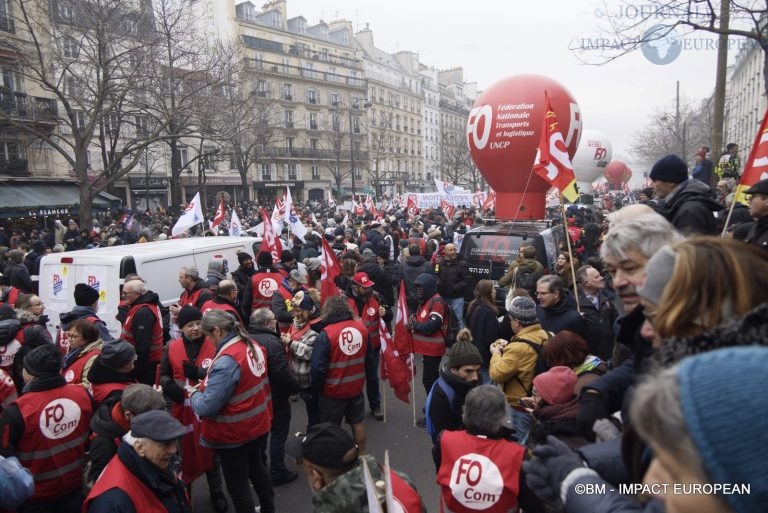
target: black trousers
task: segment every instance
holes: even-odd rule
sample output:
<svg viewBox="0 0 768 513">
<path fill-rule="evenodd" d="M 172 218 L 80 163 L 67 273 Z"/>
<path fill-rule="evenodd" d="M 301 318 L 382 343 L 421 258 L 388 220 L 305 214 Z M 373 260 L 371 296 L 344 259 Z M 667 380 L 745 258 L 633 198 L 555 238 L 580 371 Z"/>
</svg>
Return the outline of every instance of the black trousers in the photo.
<svg viewBox="0 0 768 513">
<path fill-rule="evenodd" d="M 271 485 L 269 474 L 264 463 L 263 456 L 267 445 L 268 433 L 258 438 L 241 446 L 229 449 L 215 449 L 220 459 L 225 483 L 236 513 L 254 513 L 255 505 L 250 491 L 249 480 L 252 485 L 259 499 L 262 513 L 275 513 L 274 492 Z"/>
<path fill-rule="evenodd" d="M 429 356 L 423 355 L 423 367 L 422 382 L 426 392 L 428 395 L 432 387 L 439 377 L 439 369 L 442 356 Z"/>
<path fill-rule="evenodd" d="M 278 476 L 286 471 L 285 460 L 285 445 L 289 433 L 291 417 L 291 408 L 287 399 L 283 400 L 273 401 L 273 418 L 270 433 L 269 445 L 270 471 L 271 475 Z"/>
</svg>

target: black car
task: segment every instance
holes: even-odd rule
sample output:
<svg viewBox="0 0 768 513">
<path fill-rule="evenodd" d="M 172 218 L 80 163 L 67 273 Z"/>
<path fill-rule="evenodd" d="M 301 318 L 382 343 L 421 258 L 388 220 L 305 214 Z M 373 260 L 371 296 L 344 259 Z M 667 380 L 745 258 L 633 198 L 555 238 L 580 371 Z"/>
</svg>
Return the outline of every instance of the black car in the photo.
<svg viewBox="0 0 768 513">
<path fill-rule="evenodd" d="M 564 231 L 562 225 L 555 226 L 551 221 L 487 222 L 483 225 L 475 228 L 466 233 L 462 241 L 460 253 L 464 260 L 468 262 L 472 282 L 464 298 L 471 299 L 477 282 L 482 279 L 498 280 L 505 275 L 510 263 L 516 259 L 520 245 L 527 242 L 535 247 L 537 258 L 548 272 L 552 273 L 561 243 L 565 244 Z M 500 287 L 497 292 L 496 305 L 505 310 L 504 302 L 509 289 Z"/>
</svg>

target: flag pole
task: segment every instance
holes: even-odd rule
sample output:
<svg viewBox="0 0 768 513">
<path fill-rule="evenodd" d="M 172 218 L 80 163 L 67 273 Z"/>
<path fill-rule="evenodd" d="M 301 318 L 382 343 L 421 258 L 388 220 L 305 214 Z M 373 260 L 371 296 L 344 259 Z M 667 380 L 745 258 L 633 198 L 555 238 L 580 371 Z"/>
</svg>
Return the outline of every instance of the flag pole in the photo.
<svg viewBox="0 0 768 513">
<path fill-rule="evenodd" d="M 412 333 L 409 333 L 409 345 L 411 364 L 411 381 L 412 403 L 413 425 L 415 428 L 417 424 L 416 411 L 416 402 L 415 391 L 416 387 L 415 378 L 415 367 L 416 363 L 415 356 L 413 352 Z"/>
<path fill-rule="evenodd" d="M 387 419 L 387 408 L 386 391 L 387 393 L 386 387 L 383 391 L 383 393 L 380 389 L 380 394 L 382 405 L 383 421 L 386 425 Z M 390 380 L 390 385 L 391 383 L 391 375 L 387 378 Z M 380 373 L 381 368 L 380 366 L 379 371 Z"/>
<path fill-rule="evenodd" d="M 580 311 L 580 306 L 579 302 L 578 291 L 575 273 L 575 269 L 571 244 L 571 238 L 568 229 L 568 223 L 563 194 L 558 190 L 560 199 L 561 211 L 563 219 L 563 224 L 566 237 L 567 248 L 569 257 L 569 261 L 571 269 L 571 274 L 574 291 L 574 296 L 576 303 L 577 310 Z"/>
<path fill-rule="evenodd" d="M 728 211 L 728 214 L 725 221 L 721 235 L 720 234 L 721 238 L 725 238 L 732 214 L 734 210 L 735 204 L 737 203 L 736 198 L 736 194 L 734 194 L 734 198 Z M 737 183 L 735 190 L 738 191 L 739 183 Z"/>
</svg>

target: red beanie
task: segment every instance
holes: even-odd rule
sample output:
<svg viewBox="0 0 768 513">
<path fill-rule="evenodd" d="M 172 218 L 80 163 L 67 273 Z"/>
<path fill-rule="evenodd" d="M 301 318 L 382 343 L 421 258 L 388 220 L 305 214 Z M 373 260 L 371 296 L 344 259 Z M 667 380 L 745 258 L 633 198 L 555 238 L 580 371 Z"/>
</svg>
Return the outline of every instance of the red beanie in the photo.
<svg viewBox="0 0 768 513">
<path fill-rule="evenodd" d="M 535 377 L 533 381 L 534 386 L 539 395 L 550 405 L 562 404 L 569 401 L 574 395 L 574 390 L 578 377 L 569 367 L 563 366 L 557 366 L 550 369 L 550 370 Z"/>
</svg>

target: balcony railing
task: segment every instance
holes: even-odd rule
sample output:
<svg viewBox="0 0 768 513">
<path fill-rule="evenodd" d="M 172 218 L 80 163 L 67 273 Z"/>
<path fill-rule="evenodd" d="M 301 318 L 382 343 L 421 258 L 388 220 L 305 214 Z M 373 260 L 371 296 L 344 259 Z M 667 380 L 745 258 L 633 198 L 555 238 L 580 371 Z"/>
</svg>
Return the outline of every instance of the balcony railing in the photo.
<svg viewBox="0 0 768 513">
<path fill-rule="evenodd" d="M 13 160 L 6 161 L 0 160 L 0 174 L 19 177 L 22 176 L 29 176 L 30 174 L 28 167 L 28 161 L 25 159 L 11 159 Z"/>
<path fill-rule="evenodd" d="M 350 160 L 350 153 L 349 149 L 340 151 L 329 149 L 320 149 L 300 147 L 289 148 L 269 147 L 260 151 L 261 156 L 276 158 L 291 158 L 336 160 L 337 156 L 340 160 Z M 354 155 L 355 160 L 361 162 L 368 159 L 368 152 L 355 150 Z"/>
<path fill-rule="evenodd" d="M 58 116 L 57 104 L 54 99 L 30 96 L 25 93 L 16 92 L 5 90 L 0 90 L 0 109 L 6 117 L 26 119 L 37 121 L 52 121 Z"/>
</svg>

